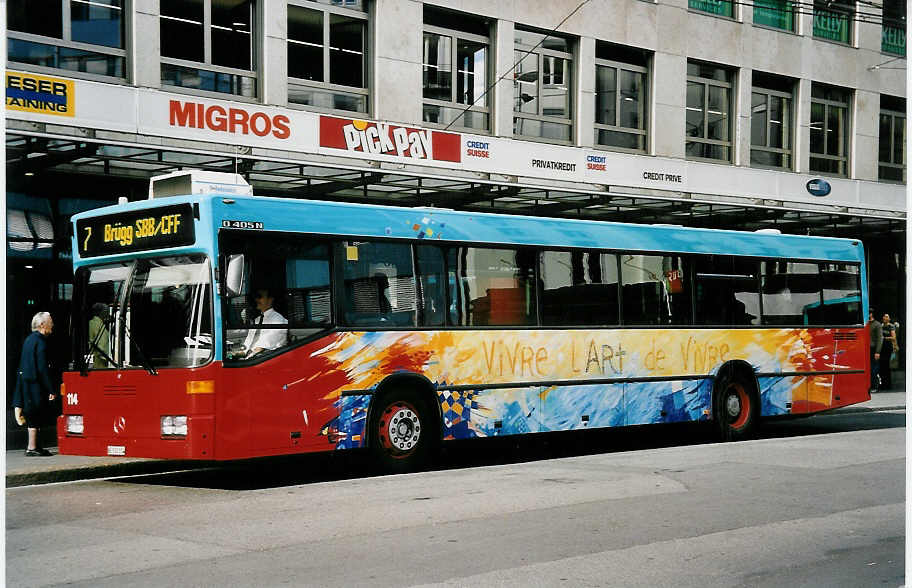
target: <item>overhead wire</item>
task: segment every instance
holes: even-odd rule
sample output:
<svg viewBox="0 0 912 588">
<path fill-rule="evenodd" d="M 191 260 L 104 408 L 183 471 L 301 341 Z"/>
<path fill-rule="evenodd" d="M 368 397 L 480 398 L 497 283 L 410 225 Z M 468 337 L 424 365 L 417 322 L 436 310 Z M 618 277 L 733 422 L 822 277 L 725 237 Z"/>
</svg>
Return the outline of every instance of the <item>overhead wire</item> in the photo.
<svg viewBox="0 0 912 588">
<path fill-rule="evenodd" d="M 555 34 L 562 25 L 564 24 L 586 4 L 591 0 L 583 0 L 562 20 L 546 34 L 539 41 L 534 47 L 525 51 L 520 59 L 515 62 L 502 74 L 493 82 L 486 87 L 484 91 L 461 111 L 443 130 L 447 130 L 458 120 L 464 116 L 476 103 L 487 95 L 493 87 L 494 87 L 514 70 L 529 55 L 541 46 L 547 38 Z"/>
<path fill-rule="evenodd" d="M 512 72 L 531 54 L 543 44 L 545 40 L 557 33 L 560 28 L 590 0 L 583 0 L 555 26 L 544 35 L 535 46 L 522 52 L 522 56 L 491 83 L 487 85 L 483 92 L 479 95 L 445 126 L 443 130 L 448 130 L 482 99 L 489 94 L 492 89 Z M 858 10 L 852 5 L 844 4 L 830 0 L 823 9 L 829 12 L 848 16 L 851 20 L 867 24 L 884 24 L 888 22 L 902 25 L 905 29 L 905 14 L 898 19 L 884 17 L 883 12 L 877 13 Z M 742 0 L 723 0 L 728 2 L 733 6 L 741 6 L 759 8 L 795 15 L 814 15 L 819 9 L 816 1 L 807 2 L 799 0 L 793 0 L 783 3 L 783 7 L 770 6 L 762 1 Z M 880 69 L 906 69 L 882 66 L 905 57 L 901 56 L 869 68 L 869 70 Z M 857 4 L 862 4 L 881 9 L 885 7 L 884 3 L 878 3 L 867 0 L 857 0 Z"/>
</svg>

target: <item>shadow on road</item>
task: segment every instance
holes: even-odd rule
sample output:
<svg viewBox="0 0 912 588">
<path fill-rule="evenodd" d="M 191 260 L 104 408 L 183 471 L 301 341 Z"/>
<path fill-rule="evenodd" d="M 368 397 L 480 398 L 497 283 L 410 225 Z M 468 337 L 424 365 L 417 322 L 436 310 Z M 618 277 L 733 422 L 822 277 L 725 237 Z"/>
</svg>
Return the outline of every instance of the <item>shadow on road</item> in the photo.
<svg viewBox="0 0 912 588">
<path fill-rule="evenodd" d="M 578 456 L 712 443 L 719 441 L 713 428 L 706 424 L 689 423 L 567 432 L 465 441 L 446 443 L 431 470 L 444 470 L 518 463 Z M 194 470 L 110 479 L 111 483 L 160 485 L 241 491 L 310 484 L 357 478 L 367 478 L 377 474 L 368 453 L 363 451 L 352 451 L 256 459 L 226 463 Z M 765 423 L 757 433 L 756 438 L 786 438 L 842 432 L 905 427 L 905 412 L 869 412 L 861 413 L 819 415 L 811 418 L 778 420 Z"/>
</svg>

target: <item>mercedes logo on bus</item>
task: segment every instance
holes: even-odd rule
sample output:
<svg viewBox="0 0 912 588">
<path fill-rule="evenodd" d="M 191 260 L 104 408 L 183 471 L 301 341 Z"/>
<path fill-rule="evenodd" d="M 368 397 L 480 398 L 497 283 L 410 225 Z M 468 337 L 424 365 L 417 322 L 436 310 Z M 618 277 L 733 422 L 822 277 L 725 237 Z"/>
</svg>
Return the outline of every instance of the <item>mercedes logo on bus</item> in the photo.
<svg viewBox="0 0 912 588">
<path fill-rule="evenodd" d="M 812 195 L 818 197 L 823 197 L 828 195 L 831 191 L 831 186 L 825 179 L 813 179 L 807 182 L 806 187 L 807 191 Z"/>
</svg>

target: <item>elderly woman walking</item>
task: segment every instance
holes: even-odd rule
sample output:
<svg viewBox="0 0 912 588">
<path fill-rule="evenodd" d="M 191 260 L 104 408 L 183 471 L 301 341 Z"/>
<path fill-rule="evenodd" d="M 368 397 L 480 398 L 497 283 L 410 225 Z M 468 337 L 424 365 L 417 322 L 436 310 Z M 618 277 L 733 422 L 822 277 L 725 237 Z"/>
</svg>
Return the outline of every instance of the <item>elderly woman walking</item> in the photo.
<svg viewBox="0 0 912 588">
<path fill-rule="evenodd" d="M 47 338 L 53 330 L 53 320 L 49 312 L 40 312 L 35 314 L 31 322 L 32 333 L 27 337 L 23 345 L 13 402 L 15 416 L 18 423 L 28 428 L 28 444 L 25 455 L 30 457 L 53 455 L 48 451 L 38 446 L 38 429 L 49 424 L 52 418 L 51 404 L 56 398 L 56 392 L 52 384 L 47 357 Z"/>
</svg>

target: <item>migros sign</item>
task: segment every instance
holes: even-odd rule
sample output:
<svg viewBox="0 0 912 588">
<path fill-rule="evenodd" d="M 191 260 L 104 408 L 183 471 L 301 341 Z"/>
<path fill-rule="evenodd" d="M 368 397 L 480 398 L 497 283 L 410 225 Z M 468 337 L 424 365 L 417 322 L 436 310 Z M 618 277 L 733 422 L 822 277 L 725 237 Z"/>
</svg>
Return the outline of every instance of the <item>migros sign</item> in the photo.
<svg viewBox="0 0 912 588">
<path fill-rule="evenodd" d="M 253 135 L 257 137 L 272 137 L 283 140 L 291 137 L 290 117 L 280 114 L 271 115 L 261 111 L 248 111 L 247 109 L 217 105 L 207 105 L 202 103 L 170 99 L 169 104 L 169 122 L 172 127 L 194 128 L 237 135 Z"/>
</svg>

